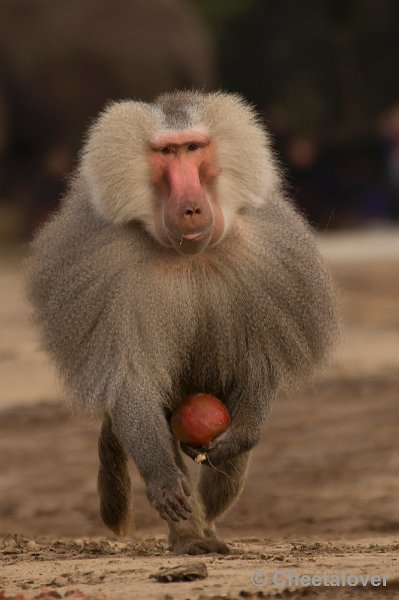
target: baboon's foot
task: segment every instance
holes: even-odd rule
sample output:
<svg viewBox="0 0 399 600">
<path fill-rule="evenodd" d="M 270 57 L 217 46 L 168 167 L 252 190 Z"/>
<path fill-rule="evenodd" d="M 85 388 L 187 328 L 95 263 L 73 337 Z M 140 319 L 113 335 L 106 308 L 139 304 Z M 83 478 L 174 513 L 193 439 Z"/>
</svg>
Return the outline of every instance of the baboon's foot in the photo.
<svg viewBox="0 0 399 600">
<path fill-rule="evenodd" d="M 209 537 L 205 538 L 177 540 L 172 547 L 173 551 L 179 554 L 186 554 L 197 555 L 213 553 L 226 554 L 231 553 L 226 543 L 216 537 Z"/>
</svg>

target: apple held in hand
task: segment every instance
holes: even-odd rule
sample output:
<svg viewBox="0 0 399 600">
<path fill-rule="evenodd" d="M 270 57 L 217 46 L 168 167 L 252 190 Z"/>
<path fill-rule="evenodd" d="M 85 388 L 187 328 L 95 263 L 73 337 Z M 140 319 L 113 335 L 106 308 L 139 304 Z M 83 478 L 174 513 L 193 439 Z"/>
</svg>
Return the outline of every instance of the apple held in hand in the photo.
<svg viewBox="0 0 399 600">
<path fill-rule="evenodd" d="M 188 396 L 174 412 L 171 419 L 171 428 L 173 433 L 178 440 L 193 447 L 201 447 L 205 446 L 216 437 L 228 429 L 231 420 L 227 409 L 223 402 L 213 395 L 204 393 L 195 393 Z"/>
</svg>

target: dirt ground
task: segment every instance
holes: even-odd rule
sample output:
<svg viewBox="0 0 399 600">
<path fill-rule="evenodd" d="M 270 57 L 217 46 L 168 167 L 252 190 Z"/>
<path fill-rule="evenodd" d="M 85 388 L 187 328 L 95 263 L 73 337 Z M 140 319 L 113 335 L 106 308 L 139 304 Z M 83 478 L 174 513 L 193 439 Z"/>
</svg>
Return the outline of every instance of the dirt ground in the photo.
<svg viewBox="0 0 399 600">
<path fill-rule="evenodd" d="M 334 273 L 342 311 L 343 337 L 332 366 L 305 390 L 278 398 L 253 458 L 244 492 L 232 510 L 225 517 L 218 528 L 231 547 L 231 555 L 199 557 L 207 566 L 208 577 L 196 581 L 160 583 L 149 577 L 163 568 L 198 562 L 198 557 L 176 556 L 167 550 L 165 525 L 148 504 L 142 482 L 132 466 L 135 507 L 136 532 L 133 540 L 118 540 L 107 531 L 99 519 L 96 486 L 98 423 L 70 414 L 65 403 L 63 392 L 30 326 L 22 291 L 20 259 L 14 256 L 3 259 L 0 265 L 0 510 L 0 599 L 56 598 L 205 600 L 225 598 L 314 598 L 318 600 L 338 598 L 399 598 L 399 233 L 385 251 L 386 237 L 350 239 L 331 237 L 320 243 Z M 307 581 L 294 579 L 301 575 L 320 575 L 323 581 L 309 586 Z M 373 575 L 386 578 L 377 586 L 364 579 Z M 346 586 L 337 587 L 334 576 L 344 578 Z"/>
</svg>

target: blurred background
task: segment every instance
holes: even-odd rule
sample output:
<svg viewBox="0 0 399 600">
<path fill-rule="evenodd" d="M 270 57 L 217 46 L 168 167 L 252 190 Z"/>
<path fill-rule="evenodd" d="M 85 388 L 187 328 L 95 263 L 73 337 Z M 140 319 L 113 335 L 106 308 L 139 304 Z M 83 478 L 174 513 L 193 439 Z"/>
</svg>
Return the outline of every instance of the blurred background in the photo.
<svg viewBox="0 0 399 600">
<path fill-rule="evenodd" d="M 27 546 L 1 541 L 3 532 L 37 536 L 110 536 L 99 520 L 96 485 L 98 423 L 73 416 L 62 406 L 66 396 L 29 320 L 29 309 L 24 299 L 22 259 L 33 233 L 58 206 L 91 119 L 111 100 L 129 98 L 150 100 L 158 93 L 179 88 L 222 89 L 240 93 L 254 104 L 272 135 L 273 144 L 286 177 L 290 197 L 317 230 L 319 244 L 334 277 L 342 318 L 342 337 L 331 367 L 305 390 L 277 402 L 254 456 L 245 492 L 222 526 L 227 538 L 250 535 L 271 540 L 291 539 L 318 540 L 363 538 L 372 549 L 376 536 L 390 544 L 375 557 L 351 544 L 340 550 L 342 569 L 387 559 L 390 549 L 398 548 L 399 522 L 399 223 L 399 4 L 398 0 L 69 0 L 0 0 L 0 549 L 8 560 L 23 560 Z M 140 477 L 133 473 L 138 535 L 165 534 L 165 526 L 148 504 Z M 325 551 L 312 548 L 317 564 L 328 565 Z M 386 562 L 380 572 L 390 572 Z"/>
<path fill-rule="evenodd" d="M 178 88 L 223 89 L 240 92 L 257 107 L 273 137 L 275 149 L 286 172 L 291 196 L 316 227 L 322 230 L 395 223 L 399 218 L 399 3 L 393 0 L 320 0 L 275 2 L 268 0 L 13 0 L 0 0 L 0 236 L 4 239 L 28 238 L 59 202 L 85 132 L 94 116 L 111 100 L 127 98 L 152 99 L 157 93 Z"/>
</svg>

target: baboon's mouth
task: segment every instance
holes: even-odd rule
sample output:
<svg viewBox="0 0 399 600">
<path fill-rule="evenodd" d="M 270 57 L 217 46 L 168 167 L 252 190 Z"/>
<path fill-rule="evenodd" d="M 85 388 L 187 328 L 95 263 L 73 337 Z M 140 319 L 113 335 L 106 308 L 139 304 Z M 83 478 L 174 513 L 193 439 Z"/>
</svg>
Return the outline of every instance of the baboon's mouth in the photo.
<svg viewBox="0 0 399 600">
<path fill-rule="evenodd" d="M 195 232 L 185 232 L 187 233 L 180 232 L 176 235 L 169 238 L 172 245 L 180 254 L 198 254 L 207 247 L 212 233 L 212 227 L 206 230 Z"/>
<path fill-rule="evenodd" d="M 181 237 L 182 239 L 192 241 L 198 241 L 202 239 L 208 235 L 210 231 L 201 231 L 199 232 L 183 234 Z"/>
</svg>

